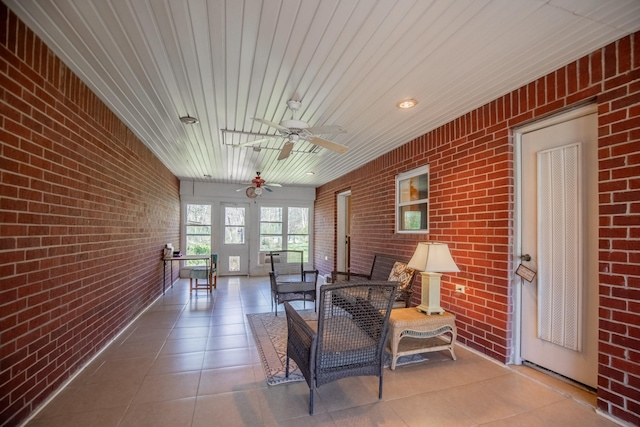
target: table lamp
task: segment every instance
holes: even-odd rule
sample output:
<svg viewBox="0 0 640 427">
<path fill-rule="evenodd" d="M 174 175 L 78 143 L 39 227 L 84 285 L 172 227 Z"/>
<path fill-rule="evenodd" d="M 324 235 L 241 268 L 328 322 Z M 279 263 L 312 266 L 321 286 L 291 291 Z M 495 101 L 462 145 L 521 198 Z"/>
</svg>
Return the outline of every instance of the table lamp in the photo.
<svg viewBox="0 0 640 427">
<path fill-rule="evenodd" d="M 441 314 L 445 311 L 440 307 L 440 279 L 443 272 L 458 272 L 460 271 L 452 258 L 447 244 L 434 242 L 420 242 L 418 245 L 411 259 L 408 264 L 408 267 L 421 272 L 422 284 L 421 303 L 416 309 L 427 314 Z"/>
</svg>

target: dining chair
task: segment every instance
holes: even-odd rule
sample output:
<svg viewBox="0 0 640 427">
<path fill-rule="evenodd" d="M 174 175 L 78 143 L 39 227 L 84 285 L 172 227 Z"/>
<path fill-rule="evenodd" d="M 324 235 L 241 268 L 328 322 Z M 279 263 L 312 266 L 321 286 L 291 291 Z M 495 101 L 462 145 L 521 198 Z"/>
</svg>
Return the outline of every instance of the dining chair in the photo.
<svg viewBox="0 0 640 427">
<path fill-rule="evenodd" d="M 206 266 L 196 266 L 191 269 L 189 277 L 190 277 L 190 293 L 194 290 L 203 289 L 212 292 L 212 288 L 217 288 L 217 270 L 218 254 L 214 252 Z M 198 283 L 198 279 L 207 281 L 202 286 Z M 195 279 L 195 285 L 193 284 Z"/>
</svg>

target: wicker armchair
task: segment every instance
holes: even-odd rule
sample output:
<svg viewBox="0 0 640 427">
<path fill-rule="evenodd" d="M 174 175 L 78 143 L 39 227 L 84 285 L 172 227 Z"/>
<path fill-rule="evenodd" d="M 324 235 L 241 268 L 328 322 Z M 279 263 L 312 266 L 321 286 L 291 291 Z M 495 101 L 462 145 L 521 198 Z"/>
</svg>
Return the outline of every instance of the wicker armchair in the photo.
<svg viewBox="0 0 640 427">
<path fill-rule="evenodd" d="M 349 281 L 354 282 L 366 280 L 371 281 L 398 281 L 398 286 L 394 308 L 409 307 L 410 302 L 413 290 L 413 285 L 416 275 L 414 270 L 407 267 L 408 260 L 395 255 L 383 254 L 378 253 L 374 255 L 372 266 L 369 272 L 364 273 L 332 271 L 331 276 L 333 282 Z"/>
<path fill-rule="evenodd" d="M 288 377 L 290 359 L 294 360 L 303 374 L 310 389 L 309 400 L 309 413 L 313 415 L 313 402 L 314 390 L 321 385 L 346 377 L 371 375 L 379 377 L 379 398 L 382 398 L 384 350 L 389 328 L 389 317 L 395 297 L 397 284 L 392 282 L 377 282 L 341 283 L 321 286 L 317 326 L 317 331 L 306 323 L 288 302 L 284 304 L 287 317 L 288 336 L 287 345 L 286 373 Z"/>
<path fill-rule="evenodd" d="M 306 301 L 316 301 L 316 293 L 317 281 L 319 273 L 318 270 L 304 270 L 303 251 L 295 250 L 283 250 L 269 252 L 270 263 L 271 263 L 270 281 L 272 297 L 272 310 L 275 304 L 275 315 L 278 316 L 278 305 L 288 301 L 303 300 L 303 308 L 306 304 Z"/>
</svg>

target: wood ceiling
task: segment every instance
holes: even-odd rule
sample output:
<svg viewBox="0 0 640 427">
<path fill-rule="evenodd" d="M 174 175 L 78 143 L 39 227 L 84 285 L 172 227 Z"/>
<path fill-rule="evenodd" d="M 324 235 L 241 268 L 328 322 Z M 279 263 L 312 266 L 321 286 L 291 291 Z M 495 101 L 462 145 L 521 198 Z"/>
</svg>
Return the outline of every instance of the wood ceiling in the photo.
<svg viewBox="0 0 640 427">
<path fill-rule="evenodd" d="M 64 62 L 86 82 L 179 179 L 233 183 L 249 182 L 258 170 L 267 181 L 290 186 L 318 186 L 344 174 L 426 132 L 640 28 L 640 0 L 225 0 L 5 0 L 6 4 L 58 54 Z M 260 117 L 277 123 L 292 117 L 285 102 L 291 98 L 303 101 L 298 117 L 314 126 L 341 125 L 348 133 L 321 136 L 349 147 L 343 155 L 299 141 L 288 160 L 276 160 L 285 139 L 275 138 L 253 147 L 233 147 L 254 137 L 227 131 L 275 134 L 276 130 L 251 119 Z M 415 98 L 420 103 L 412 110 L 400 110 L 395 105 L 404 98 Z M 197 125 L 184 125 L 178 118 L 189 115 L 200 119 Z"/>
</svg>

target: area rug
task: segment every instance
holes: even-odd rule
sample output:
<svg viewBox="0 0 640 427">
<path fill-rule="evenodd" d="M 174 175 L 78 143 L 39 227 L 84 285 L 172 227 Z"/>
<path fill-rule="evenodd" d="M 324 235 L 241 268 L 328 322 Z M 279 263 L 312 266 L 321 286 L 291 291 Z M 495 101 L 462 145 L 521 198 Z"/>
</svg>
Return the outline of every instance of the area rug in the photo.
<svg viewBox="0 0 640 427">
<path fill-rule="evenodd" d="M 287 332 L 286 315 L 282 310 L 277 317 L 272 313 L 247 314 L 248 319 L 261 359 L 268 385 L 275 385 L 305 380 L 294 361 L 290 359 L 290 370 L 289 377 L 285 377 Z M 417 355 L 403 356 L 398 359 L 396 366 L 421 362 L 428 359 L 418 353 Z M 318 317 L 313 310 L 298 311 L 305 320 L 314 320 Z M 389 366 L 390 356 L 389 354 L 385 366 Z"/>
</svg>

